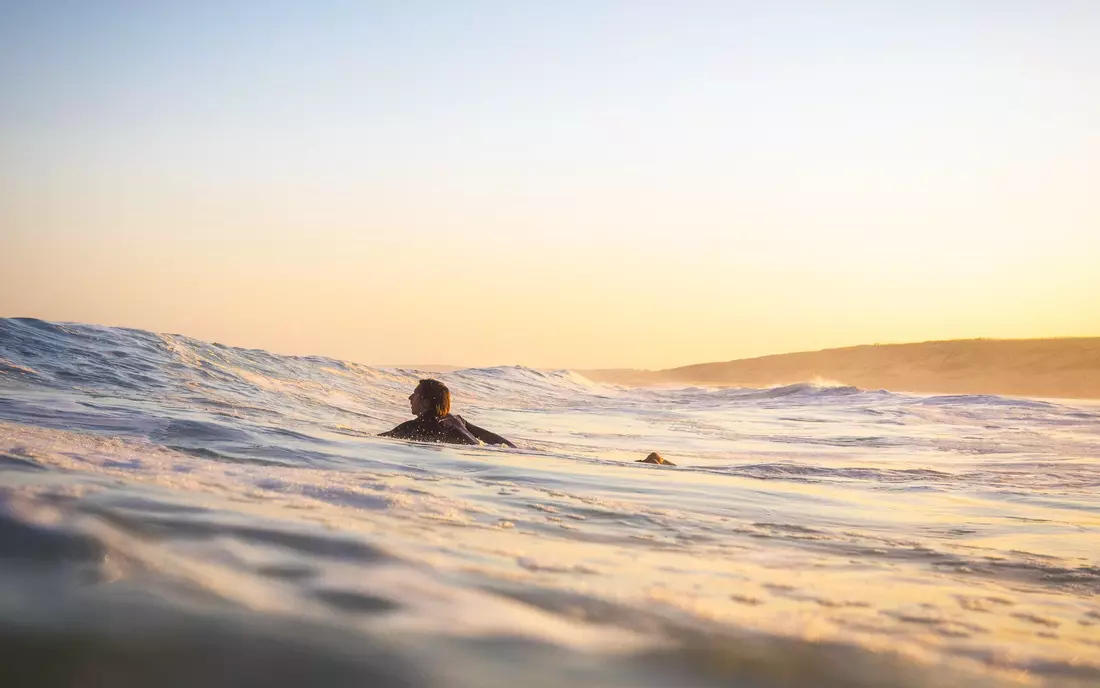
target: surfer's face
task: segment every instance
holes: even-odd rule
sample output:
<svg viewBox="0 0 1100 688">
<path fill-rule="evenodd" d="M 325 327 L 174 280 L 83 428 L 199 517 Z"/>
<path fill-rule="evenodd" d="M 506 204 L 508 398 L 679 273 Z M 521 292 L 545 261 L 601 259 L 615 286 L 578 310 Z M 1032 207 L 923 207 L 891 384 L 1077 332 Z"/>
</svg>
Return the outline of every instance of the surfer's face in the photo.
<svg viewBox="0 0 1100 688">
<path fill-rule="evenodd" d="M 414 415 L 418 416 L 423 412 L 425 405 L 423 398 L 420 393 L 419 387 L 409 396 L 411 411 Z"/>
</svg>

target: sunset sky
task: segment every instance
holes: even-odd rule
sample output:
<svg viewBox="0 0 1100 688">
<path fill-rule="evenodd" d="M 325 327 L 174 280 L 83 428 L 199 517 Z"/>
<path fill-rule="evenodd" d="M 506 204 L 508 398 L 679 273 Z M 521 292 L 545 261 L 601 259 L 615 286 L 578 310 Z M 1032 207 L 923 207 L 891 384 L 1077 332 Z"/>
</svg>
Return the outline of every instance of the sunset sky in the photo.
<svg viewBox="0 0 1100 688">
<path fill-rule="evenodd" d="M 286 353 L 314 353 L 372 363 L 654 368 L 851 344 L 955 338 L 1100 335 L 1100 3 L 1091 0 L 930 2 L 461 1 L 0 2 L 0 314 L 136 327 Z"/>
</svg>

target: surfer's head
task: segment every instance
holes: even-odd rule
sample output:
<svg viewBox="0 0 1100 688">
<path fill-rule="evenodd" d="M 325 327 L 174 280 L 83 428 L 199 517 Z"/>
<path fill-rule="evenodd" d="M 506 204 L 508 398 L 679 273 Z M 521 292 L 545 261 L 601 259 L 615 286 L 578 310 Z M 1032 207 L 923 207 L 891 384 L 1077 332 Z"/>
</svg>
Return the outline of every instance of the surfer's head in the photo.
<svg viewBox="0 0 1100 688">
<path fill-rule="evenodd" d="M 412 413 L 419 417 L 443 417 L 450 413 L 450 392 L 446 385 L 436 379 L 422 379 L 409 397 Z"/>
</svg>

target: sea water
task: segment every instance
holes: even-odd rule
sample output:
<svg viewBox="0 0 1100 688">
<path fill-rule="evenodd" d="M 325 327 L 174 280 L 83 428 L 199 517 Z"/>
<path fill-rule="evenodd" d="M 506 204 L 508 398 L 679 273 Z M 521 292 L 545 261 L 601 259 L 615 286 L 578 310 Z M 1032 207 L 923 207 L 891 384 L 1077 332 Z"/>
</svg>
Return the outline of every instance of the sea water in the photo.
<svg viewBox="0 0 1100 688">
<path fill-rule="evenodd" d="M 1100 407 L 1089 402 L 973 396 L 928 396 L 823 384 L 797 384 L 766 389 L 628 388 L 594 383 L 575 373 L 506 367 L 435 374 L 452 388 L 455 412 L 516 442 L 518 449 L 418 444 L 375 437 L 409 416 L 407 397 L 423 373 L 314 357 L 285 356 L 135 330 L 6 318 L 0 324 L 0 683 L 6 685 L 791 686 L 1093 685 L 1100 680 Z M 634 463 L 654 450 L 676 467 Z"/>
</svg>

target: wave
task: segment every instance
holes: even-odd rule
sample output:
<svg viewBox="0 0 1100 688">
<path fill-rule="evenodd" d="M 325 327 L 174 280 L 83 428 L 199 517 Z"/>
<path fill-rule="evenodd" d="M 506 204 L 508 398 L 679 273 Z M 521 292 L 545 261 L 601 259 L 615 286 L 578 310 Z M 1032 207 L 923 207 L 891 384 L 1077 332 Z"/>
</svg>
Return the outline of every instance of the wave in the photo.
<svg viewBox="0 0 1100 688">
<path fill-rule="evenodd" d="M 75 406 L 59 400 L 43 408 L 25 399 L 14 409 L 0 408 L 0 416 L 16 421 L 30 418 L 47 427 L 137 431 L 149 438 L 171 440 L 172 445 L 225 453 L 248 436 L 262 436 L 272 425 L 316 436 L 316 427 L 344 436 L 374 434 L 408 417 L 408 395 L 419 379 L 431 375 L 449 384 L 463 410 L 576 408 L 582 399 L 610 398 L 617 394 L 613 388 L 593 382 L 570 370 L 539 370 L 521 366 L 470 368 L 444 373 L 427 373 L 410 369 L 378 367 L 317 355 L 295 356 L 208 342 L 178 334 L 161 334 L 140 330 L 20 318 L 0 320 L 0 386 L 50 390 L 79 396 L 82 400 Z M 238 430 L 233 438 L 213 430 L 224 421 Z"/>
<path fill-rule="evenodd" d="M 382 368 L 316 355 L 288 355 L 203 341 L 183 335 L 154 333 L 142 330 L 71 323 L 57 323 L 27 318 L 2 318 L 0 327 L 0 375 L 22 373 L 37 376 L 54 385 L 69 386 L 83 383 L 125 388 L 168 382 L 185 374 L 206 382 L 247 383 L 262 387 L 272 385 L 274 380 L 312 380 L 318 382 L 336 382 L 349 376 L 361 383 L 407 382 L 428 375 L 414 369 Z M 469 368 L 443 374 L 455 378 L 543 387 L 552 386 L 593 389 L 599 385 L 569 370 L 540 370 L 519 366 L 500 366 L 484 368 Z"/>
<path fill-rule="evenodd" d="M 956 477 L 950 473 L 931 469 L 886 469 L 862 467 L 835 467 L 789 463 L 765 463 L 728 466 L 724 467 L 708 467 L 708 471 L 765 480 L 772 479 L 793 480 L 802 482 L 837 481 L 870 481 L 878 483 L 934 483 L 951 480 Z"/>
<path fill-rule="evenodd" d="M 746 397 L 767 398 L 774 398 L 801 395 L 806 396 L 824 397 L 837 396 L 846 396 L 860 393 L 864 391 L 854 386 L 844 385 L 836 385 L 811 381 L 780 386 L 752 392 L 745 395 Z"/>
<path fill-rule="evenodd" d="M 927 406 L 963 406 L 970 407 L 987 405 L 1042 409 L 1053 409 L 1066 408 L 1061 404 L 1033 399 L 1027 399 L 986 394 L 963 394 L 959 395 L 940 395 L 924 397 L 915 403 Z"/>
<path fill-rule="evenodd" d="M 122 398 L 143 399 L 152 393 L 169 403 L 215 405 L 251 412 L 292 400 L 300 414 L 335 413 L 345 426 L 359 419 L 395 418 L 402 413 L 408 391 L 422 377 L 430 375 L 448 382 L 460 397 L 480 407 L 558 408 L 576 406 L 582 398 L 592 402 L 630 397 L 643 404 L 663 399 L 709 407 L 745 404 L 815 403 L 847 398 L 910 399 L 915 406 L 969 409 L 992 406 L 1054 410 L 1061 408 L 1049 402 L 986 395 L 910 396 L 879 390 L 873 391 L 820 379 L 765 388 L 693 387 L 630 388 L 594 381 L 579 372 L 567 369 L 545 370 L 521 366 L 468 368 L 442 373 L 428 373 L 406 368 L 383 368 L 317 355 L 281 355 L 261 349 L 235 347 L 176 334 L 160 334 L 138 329 L 71 323 L 58 323 L 30 318 L 0 318 L 0 385 L 28 385 L 70 390 L 93 390 Z"/>
</svg>

